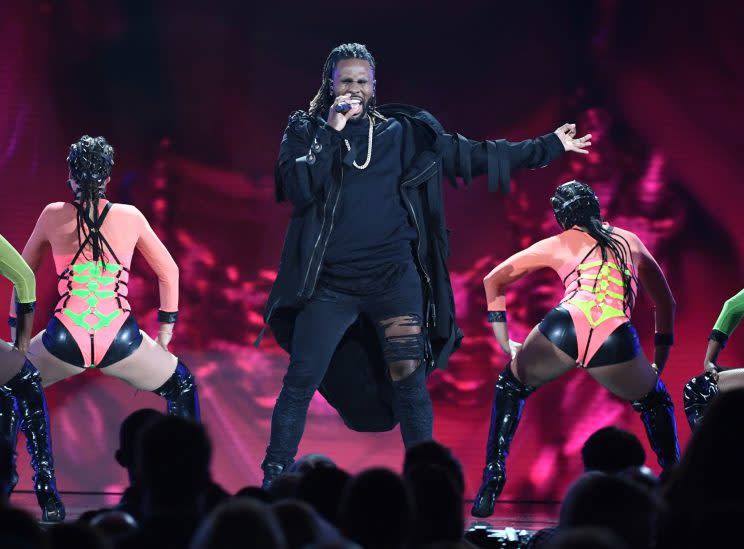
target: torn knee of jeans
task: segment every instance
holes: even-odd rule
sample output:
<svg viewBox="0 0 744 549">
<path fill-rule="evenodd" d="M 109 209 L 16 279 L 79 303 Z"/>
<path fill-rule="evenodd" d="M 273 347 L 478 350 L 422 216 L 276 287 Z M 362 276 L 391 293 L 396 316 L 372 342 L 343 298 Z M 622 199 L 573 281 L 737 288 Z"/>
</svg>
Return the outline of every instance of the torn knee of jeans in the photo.
<svg viewBox="0 0 744 549">
<path fill-rule="evenodd" d="M 422 320 L 420 315 L 414 314 L 409 314 L 392 317 L 379 322 L 380 326 L 384 331 L 386 338 L 421 333 Z"/>
<path fill-rule="evenodd" d="M 402 360 L 388 363 L 388 367 L 391 378 L 394 381 L 399 381 L 407 378 L 413 374 L 421 364 L 422 360 Z"/>
</svg>

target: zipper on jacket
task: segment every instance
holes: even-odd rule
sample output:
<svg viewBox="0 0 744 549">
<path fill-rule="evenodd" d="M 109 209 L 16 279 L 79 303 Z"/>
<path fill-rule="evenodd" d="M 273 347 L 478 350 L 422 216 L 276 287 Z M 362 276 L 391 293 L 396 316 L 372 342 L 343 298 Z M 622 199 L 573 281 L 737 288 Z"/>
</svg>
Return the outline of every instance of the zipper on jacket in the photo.
<svg viewBox="0 0 744 549">
<path fill-rule="evenodd" d="M 435 306 L 433 302 L 433 289 L 431 283 L 431 279 L 421 258 L 420 250 L 421 242 L 421 231 L 413 205 L 404 191 L 403 197 L 414 221 L 418 236 L 416 255 L 427 285 L 427 289 L 429 294 L 429 306 L 433 314 L 427 314 L 426 327 L 429 327 L 429 317 L 431 316 L 433 319 L 432 325 L 436 325 L 436 317 Z M 431 169 L 436 164 L 433 160 L 431 164 L 418 175 L 401 183 L 402 187 L 412 186 L 413 184 L 426 177 Z"/>
<path fill-rule="evenodd" d="M 333 208 L 331 212 L 331 217 L 329 229 L 323 246 L 312 286 L 313 292 L 317 283 L 327 247 L 333 229 L 335 218 L 335 214 L 340 198 L 344 177 L 344 171 L 342 166 L 341 169 L 341 176 L 339 186 Z"/>
</svg>

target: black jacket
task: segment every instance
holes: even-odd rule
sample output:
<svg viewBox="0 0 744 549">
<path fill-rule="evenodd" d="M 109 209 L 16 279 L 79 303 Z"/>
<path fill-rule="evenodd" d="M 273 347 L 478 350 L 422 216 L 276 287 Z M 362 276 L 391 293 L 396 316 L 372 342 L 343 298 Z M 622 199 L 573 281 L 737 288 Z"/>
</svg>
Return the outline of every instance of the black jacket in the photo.
<svg viewBox="0 0 744 549">
<path fill-rule="evenodd" d="M 463 335 L 456 324 L 454 300 L 446 262 L 449 254 L 442 185 L 445 174 L 456 187 L 458 176 L 468 185 L 474 176 L 487 174 L 489 189 L 508 192 L 512 170 L 523 167 L 534 168 L 545 166 L 564 151 L 559 138 L 551 133 L 536 139 L 513 143 L 503 140 L 476 142 L 457 134 L 448 134 L 431 114 L 413 106 L 392 104 L 377 108 L 381 115 L 397 119 L 404 128 L 403 148 L 406 162 L 400 184 L 401 197 L 418 235 L 416 261 L 423 282 L 425 309 L 422 313 L 428 338 L 427 369 L 445 368 L 450 355 L 459 345 Z M 289 199 L 294 209 L 285 238 L 278 274 L 265 308 L 265 319 L 280 346 L 289 352 L 296 315 L 313 293 L 321 270 L 326 246 L 333 228 L 335 208 L 343 188 L 343 176 L 355 158 L 341 145 L 343 136 L 320 119 L 299 111 L 292 115 L 284 135 L 275 172 L 277 200 Z M 392 429 L 397 422 L 390 405 L 392 389 L 374 329 L 367 318 L 361 318 L 347 332 L 335 353 L 319 390 L 352 430 L 379 431 Z"/>
</svg>

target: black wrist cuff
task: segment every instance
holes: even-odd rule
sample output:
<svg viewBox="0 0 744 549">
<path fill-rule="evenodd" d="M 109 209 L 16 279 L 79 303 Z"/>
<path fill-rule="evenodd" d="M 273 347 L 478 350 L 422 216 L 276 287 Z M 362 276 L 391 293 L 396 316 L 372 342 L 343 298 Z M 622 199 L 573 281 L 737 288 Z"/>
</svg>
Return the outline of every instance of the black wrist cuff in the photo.
<svg viewBox="0 0 744 549">
<path fill-rule="evenodd" d="M 158 321 L 161 323 L 175 323 L 177 319 L 178 311 L 172 312 L 168 312 L 160 310 L 158 312 Z"/>
<path fill-rule="evenodd" d="M 674 335 L 670 333 L 656 333 L 654 338 L 654 342 L 655 346 L 666 345 L 670 346 L 674 344 Z"/>
<path fill-rule="evenodd" d="M 8 325 L 13 328 L 17 327 L 17 318 L 15 317 L 9 316 L 8 319 Z"/>
<path fill-rule="evenodd" d="M 18 315 L 25 314 L 35 311 L 36 302 L 20 303 L 16 302 L 16 312 Z"/>
<path fill-rule="evenodd" d="M 496 322 L 506 322 L 507 320 L 506 311 L 488 311 L 487 316 L 489 323 Z"/>
<path fill-rule="evenodd" d="M 713 329 L 708 339 L 719 342 L 722 348 L 725 347 L 729 336 L 723 332 L 717 329 Z"/>
</svg>

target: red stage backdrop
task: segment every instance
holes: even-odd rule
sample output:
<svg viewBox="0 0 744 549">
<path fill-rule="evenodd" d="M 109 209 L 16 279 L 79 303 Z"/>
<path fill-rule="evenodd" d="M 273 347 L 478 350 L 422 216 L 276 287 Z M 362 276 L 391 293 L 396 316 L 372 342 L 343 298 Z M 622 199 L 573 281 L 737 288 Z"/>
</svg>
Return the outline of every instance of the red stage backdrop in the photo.
<svg viewBox="0 0 744 549">
<path fill-rule="evenodd" d="M 742 69 L 735 56 L 742 50 L 741 6 L 700 6 L 691 14 L 669 1 L 531 2 L 525 6 L 491 2 L 374 2 L 348 16 L 345 3 L 156 2 L 107 0 L 94 2 L 7 1 L 0 19 L 0 180 L 3 199 L 0 232 L 21 249 L 45 203 L 70 198 L 66 184 L 66 148 L 82 134 L 105 135 L 116 148 L 116 165 L 108 197 L 140 207 L 168 246 L 181 268 L 181 310 L 173 347 L 199 379 L 204 421 L 214 441 L 214 477 L 231 491 L 258 482 L 272 408 L 288 359 L 269 336 L 258 351 L 251 345 L 262 325 L 262 308 L 273 280 L 290 208 L 273 202 L 273 166 L 288 113 L 305 107 L 320 83 L 321 64 L 332 47 L 343 41 L 364 41 L 378 58 L 378 100 L 414 103 L 432 111 L 448 129 L 472 137 L 522 139 L 546 132 L 569 120 L 595 135 L 590 156 L 565 158 L 544 170 L 517 173 L 510 196 L 491 195 L 479 179 L 468 188 L 446 189 L 448 222 L 452 230 L 450 266 L 464 342 L 447 371 L 434 373 L 429 383 L 435 403 L 435 437 L 452 448 L 466 468 L 468 496 L 474 495 L 481 472 L 494 380 L 506 361 L 485 323 L 482 278 L 500 259 L 558 230 L 547 205 L 552 188 L 575 177 L 595 186 L 610 222 L 638 233 L 664 266 L 678 302 L 677 344 L 664 376 L 675 402 L 682 444 L 689 438 L 680 403 L 683 381 L 701 371 L 706 337 L 724 300 L 742 287 L 742 219 L 737 199 L 743 160 L 738 149 L 742 125 Z M 508 462 L 510 477 L 504 497 L 525 500 L 559 499 L 580 470 L 580 446 L 599 426 L 616 425 L 635 431 L 646 444 L 649 466 L 657 467 L 636 414 L 578 370 L 531 396 Z M 126 476 L 113 460 L 120 420 L 136 408 L 164 406 L 158 397 L 137 391 L 94 370 L 48 388 L 59 487 L 63 490 L 110 491 L 122 488 Z M 349 431 L 319 396 L 313 401 L 301 452 L 324 452 L 353 473 L 374 464 L 400 468 L 403 453 L 398 432 L 365 435 Z M 550 272 L 528 277 L 508 292 L 512 335 L 520 340 L 557 299 L 559 282 Z M 136 259 L 129 293 L 139 322 L 152 335 L 156 329 L 157 285 L 142 258 Z M 39 301 L 36 330 L 42 329 L 55 302 L 55 277 L 50 259 L 38 273 Z M 653 329 L 649 302 L 641 298 L 634 319 L 650 354 Z M 744 338 L 735 337 L 725 355 L 728 364 L 741 362 Z M 20 445 L 21 489 L 32 486 L 27 461 Z M 7 303 L 10 285 L 2 280 L 0 296 Z"/>
</svg>

